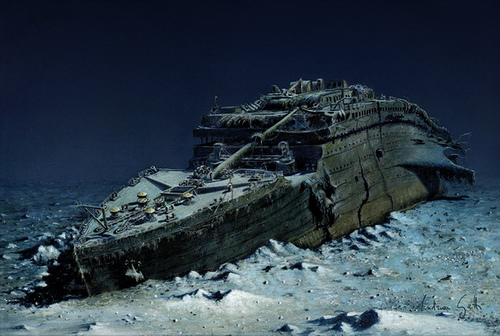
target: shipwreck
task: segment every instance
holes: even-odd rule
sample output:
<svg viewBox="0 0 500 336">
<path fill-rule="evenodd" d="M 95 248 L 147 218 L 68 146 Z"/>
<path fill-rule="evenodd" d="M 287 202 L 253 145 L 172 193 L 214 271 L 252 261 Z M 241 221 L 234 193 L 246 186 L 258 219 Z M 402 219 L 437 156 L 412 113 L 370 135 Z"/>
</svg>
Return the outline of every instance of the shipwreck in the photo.
<svg viewBox="0 0 500 336">
<path fill-rule="evenodd" d="M 199 140 L 187 170 L 149 168 L 130 180 L 126 186 L 114 192 L 98 206 L 81 205 L 90 216 L 82 225 L 80 236 L 74 247 L 74 255 L 89 295 L 131 286 L 148 279 L 166 279 L 183 275 L 192 270 L 203 272 L 216 269 L 222 264 L 246 257 L 271 239 L 289 242 L 303 248 L 315 248 L 326 241 L 340 237 L 360 228 L 384 221 L 390 212 L 407 208 L 445 195 L 445 181 L 460 181 L 473 182 L 474 172 L 457 164 L 457 158 L 465 153 L 460 143 L 453 141 L 448 131 L 435 123 L 422 108 L 404 99 L 389 97 L 376 97 L 373 90 L 363 85 L 348 85 L 346 81 L 304 80 L 300 79 L 284 89 L 273 86 L 271 92 L 251 103 L 224 107 L 215 105 L 202 119 L 194 134 Z"/>
</svg>

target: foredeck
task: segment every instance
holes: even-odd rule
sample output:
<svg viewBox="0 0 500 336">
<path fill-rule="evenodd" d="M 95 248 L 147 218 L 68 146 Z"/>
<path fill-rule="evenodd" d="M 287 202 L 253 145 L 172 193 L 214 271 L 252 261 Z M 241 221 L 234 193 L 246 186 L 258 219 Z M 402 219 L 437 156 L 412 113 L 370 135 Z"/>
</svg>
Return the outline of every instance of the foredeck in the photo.
<svg viewBox="0 0 500 336">
<path fill-rule="evenodd" d="M 160 170 L 153 174 L 140 178 L 136 185 L 125 187 L 112 195 L 102 206 L 85 224 L 82 230 L 81 245 L 89 245 L 103 243 L 108 240 L 119 239 L 142 232 L 156 229 L 163 226 L 174 232 L 181 229 L 178 224 L 181 220 L 201 211 L 209 209 L 215 212 L 222 204 L 249 194 L 252 190 L 274 182 L 281 176 L 279 173 L 262 170 L 241 169 L 235 171 L 231 179 L 208 180 L 197 186 L 189 185 L 189 181 L 200 181 L 191 179 L 192 171 L 172 170 Z M 306 177 L 289 177 L 292 182 L 303 181 Z"/>
</svg>

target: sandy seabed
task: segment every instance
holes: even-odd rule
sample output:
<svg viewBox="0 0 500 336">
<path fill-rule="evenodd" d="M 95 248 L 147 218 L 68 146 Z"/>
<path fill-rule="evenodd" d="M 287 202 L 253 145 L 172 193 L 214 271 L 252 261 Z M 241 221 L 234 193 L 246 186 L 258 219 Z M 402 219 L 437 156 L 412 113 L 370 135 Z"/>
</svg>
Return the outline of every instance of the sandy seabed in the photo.
<svg viewBox="0 0 500 336">
<path fill-rule="evenodd" d="M 393 212 L 386 223 L 359 230 L 340 240 L 324 244 L 316 250 L 300 249 L 288 243 L 271 241 L 249 257 L 236 263 L 222 265 L 217 271 L 200 274 L 193 270 L 186 276 L 167 281 L 149 280 L 135 287 L 91 297 L 62 293 L 51 300 L 32 294 L 45 291 L 57 292 L 53 281 L 48 280 L 54 267 L 65 262 L 62 257 L 69 248 L 82 217 L 74 206 L 78 202 L 97 204 L 113 189 L 113 185 L 11 185 L 1 187 L 0 202 L 0 323 L 0 335 L 114 335 L 243 334 L 252 335 L 275 334 L 312 335 L 483 335 L 500 334 L 500 178 L 479 180 L 474 187 L 452 188 L 449 195 L 467 197 L 426 203 L 404 212 Z M 71 282 L 69 277 L 60 281 Z"/>
</svg>

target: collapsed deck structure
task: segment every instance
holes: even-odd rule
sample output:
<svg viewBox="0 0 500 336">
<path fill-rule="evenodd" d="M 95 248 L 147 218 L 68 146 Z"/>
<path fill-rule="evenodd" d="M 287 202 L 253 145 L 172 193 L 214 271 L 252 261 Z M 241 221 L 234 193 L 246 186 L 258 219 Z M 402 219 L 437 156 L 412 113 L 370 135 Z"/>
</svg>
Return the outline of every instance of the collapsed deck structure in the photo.
<svg viewBox="0 0 500 336">
<path fill-rule="evenodd" d="M 465 152 L 460 144 L 453 141 L 447 130 L 439 126 L 417 105 L 400 98 L 375 97 L 374 90 L 362 85 L 348 85 L 345 80 L 326 81 L 296 80 L 286 90 L 273 85 L 270 93 L 262 96 L 253 103 L 227 107 L 214 106 L 193 133 L 201 142 L 194 146 L 194 153 L 187 170 L 159 169 L 152 167 L 131 180 L 127 186 L 113 193 L 99 207 L 81 206 L 91 215 L 81 228 L 81 236 L 75 245 L 74 254 L 90 295 L 133 285 L 146 279 L 164 279 L 185 274 L 192 270 L 200 272 L 216 269 L 219 265 L 248 256 L 270 239 L 290 242 L 301 247 L 314 248 L 326 241 L 340 237 L 357 229 L 383 221 L 390 212 L 403 209 L 440 197 L 445 193 L 444 182 L 451 180 L 473 182 L 474 172 L 458 165 L 456 159 Z"/>
</svg>

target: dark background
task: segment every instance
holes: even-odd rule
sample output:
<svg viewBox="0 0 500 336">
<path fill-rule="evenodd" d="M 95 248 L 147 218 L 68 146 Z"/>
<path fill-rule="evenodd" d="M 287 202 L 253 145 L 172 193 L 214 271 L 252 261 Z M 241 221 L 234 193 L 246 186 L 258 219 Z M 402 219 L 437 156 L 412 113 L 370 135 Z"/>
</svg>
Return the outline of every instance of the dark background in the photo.
<svg viewBox="0 0 500 336">
<path fill-rule="evenodd" d="M 172 168 L 186 168 L 194 142 L 192 131 L 212 106 L 214 96 L 218 95 L 220 105 L 247 103 L 268 92 L 272 84 L 287 88 L 290 81 L 302 78 L 346 79 L 350 84 L 359 83 L 373 87 L 376 93 L 406 98 L 418 104 L 450 131 L 455 139 L 469 131 L 472 135 L 465 139 L 470 150 L 464 163 L 477 171 L 478 176 L 495 175 L 500 167 L 500 84 L 500 11 L 496 1 L 202 1 L 4 1 L 0 2 L 0 110 L 1 116 L 0 181 L 76 181 L 127 180 L 141 170 L 153 165 Z"/>
</svg>

